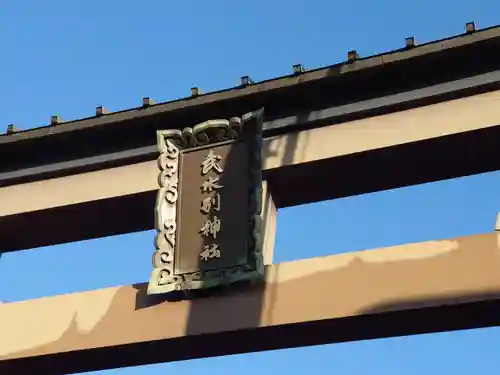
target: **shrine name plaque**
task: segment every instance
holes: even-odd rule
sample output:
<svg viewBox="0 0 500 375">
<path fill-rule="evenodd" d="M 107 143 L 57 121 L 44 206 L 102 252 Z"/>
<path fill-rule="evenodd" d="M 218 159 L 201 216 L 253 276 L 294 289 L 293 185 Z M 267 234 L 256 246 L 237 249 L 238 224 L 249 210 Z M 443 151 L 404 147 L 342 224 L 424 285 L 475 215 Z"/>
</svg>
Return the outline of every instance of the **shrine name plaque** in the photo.
<svg viewBox="0 0 500 375">
<path fill-rule="evenodd" d="M 175 291 L 205 289 L 246 280 L 262 279 L 263 273 L 263 261 L 261 232 L 262 172 L 261 154 L 262 150 L 262 119 L 263 111 L 259 110 L 231 120 L 211 120 L 183 130 L 165 130 L 156 132 L 160 155 L 158 159 L 159 175 L 158 180 L 160 187 L 157 194 L 155 217 L 156 234 L 155 241 L 156 250 L 153 256 L 153 269 L 148 288 L 148 294 L 160 294 Z"/>
</svg>

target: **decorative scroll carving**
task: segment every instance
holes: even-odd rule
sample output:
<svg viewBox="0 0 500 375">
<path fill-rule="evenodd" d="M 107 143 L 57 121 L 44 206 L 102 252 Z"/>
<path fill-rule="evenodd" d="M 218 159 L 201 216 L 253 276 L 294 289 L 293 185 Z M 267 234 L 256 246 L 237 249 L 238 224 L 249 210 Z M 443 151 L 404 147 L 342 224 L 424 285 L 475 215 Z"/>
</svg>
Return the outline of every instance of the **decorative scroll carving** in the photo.
<svg viewBox="0 0 500 375">
<path fill-rule="evenodd" d="M 242 119 L 235 117 L 228 120 L 220 119 L 209 120 L 202 123 L 198 124 L 192 128 L 187 127 L 182 130 L 166 130 L 157 132 L 157 143 L 162 153 L 166 146 L 166 140 L 168 140 L 176 145 L 181 149 L 185 149 L 200 146 L 221 142 L 229 140 L 237 139 L 241 133 L 242 125 Z"/>
<path fill-rule="evenodd" d="M 153 270 L 148 289 L 148 294 L 167 293 L 173 291 L 208 288 L 240 281 L 258 279 L 262 278 L 264 270 L 262 248 L 261 212 L 262 208 L 262 133 L 263 109 L 245 115 L 240 118 L 209 120 L 190 128 L 179 130 L 165 130 L 157 132 L 157 142 L 160 153 L 158 160 L 159 174 L 158 180 L 159 186 L 157 197 L 155 216 L 156 231 L 155 244 L 156 251 L 153 256 Z M 208 270 L 176 274 L 175 269 L 176 248 L 179 202 L 179 180 L 181 171 L 180 154 L 195 147 L 218 144 L 227 141 L 241 141 L 247 143 L 248 157 L 247 170 L 249 183 L 248 190 L 248 204 L 249 208 L 247 246 L 247 262 L 242 265 Z M 206 245 L 201 257 L 207 261 L 213 258 L 220 258 L 225 253 L 216 245 Z M 214 199 L 210 204 L 216 204 Z"/>
<path fill-rule="evenodd" d="M 166 138 L 162 138 L 158 145 L 161 153 L 158 159 L 159 173 L 158 181 L 160 188 L 157 193 L 157 197 L 155 215 L 155 226 L 157 233 L 155 237 L 155 245 L 156 251 L 153 256 L 153 266 L 157 273 L 155 276 L 157 286 L 164 286 L 175 282 L 173 265 L 176 240 L 177 215 L 178 185 L 179 158 L 180 150 L 176 145 Z"/>
</svg>

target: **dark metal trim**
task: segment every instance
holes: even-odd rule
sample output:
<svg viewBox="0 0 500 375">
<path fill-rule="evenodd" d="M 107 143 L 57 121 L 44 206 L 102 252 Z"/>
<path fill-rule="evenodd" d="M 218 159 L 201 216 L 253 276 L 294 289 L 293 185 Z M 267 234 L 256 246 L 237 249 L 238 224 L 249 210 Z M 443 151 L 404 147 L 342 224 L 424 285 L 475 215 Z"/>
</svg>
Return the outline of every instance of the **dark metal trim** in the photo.
<svg viewBox="0 0 500 375">
<path fill-rule="evenodd" d="M 293 132 L 321 125 L 326 122 L 337 123 L 349 120 L 356 116 L 360 118 L 388 113 L 432 103 L 440 102 L 454 98 L 468 96 L 481 92 L 497 90 L 500 83 L 500 70 L 458 80 L 414 90 L 340 106 L 327 108 L 268 121 L 263 124 L 264 137 L 287 132 Z M 152 145 L 133 149 L 89 157 L 2 173 L 0 173 L 0 186 L 4 186 L 79 173 L 92 171 L 117 166 L 152 160 L 158 156 L 158 151 L 156 145 Z"/>
</svg>

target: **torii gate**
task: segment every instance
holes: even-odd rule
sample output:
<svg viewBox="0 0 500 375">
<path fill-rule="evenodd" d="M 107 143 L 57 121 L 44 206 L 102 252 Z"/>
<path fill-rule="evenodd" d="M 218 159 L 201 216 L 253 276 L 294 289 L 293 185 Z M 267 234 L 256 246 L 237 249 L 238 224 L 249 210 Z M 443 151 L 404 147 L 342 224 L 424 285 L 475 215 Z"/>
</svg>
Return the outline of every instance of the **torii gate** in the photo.
<svg viewBox="0 0 500 375">
<path fill-rule="evenodd" d="M 236 88 L 203 95 L 195 87 L 190 98 L 161 104 L 144 97 L 142 107 L 112 114 L 98 106 L 93 117 L 66 123 L 55 115 L 49 126 L 21 132 L 12 125 L 0 140 L 0 245 L 0 251 L 7 252 L 155 228 L 155 200 L 159 192 L 156 131 L 181 129 L 213 119 L 229 119 L 265 107 L 262 125 L 262 210 L 257 212 L 262 221 L 262 267 L 255 262 L 258 282 L 213 290 L 208 296 L 174 299 L 147 293 L 148 283 L 84 292 L 0 305 L 0 374 L 63 374 L 281 348 L 500 325 L 500 234 L 495 232 L 277 264 L 271 264 L 277 208 L 486 172 L 500 169 L 500 63 L 497 52 L 500 45 L 500 27 L 476 31 L 473 24 L 467 24 L 465 34 L 419 46 L 409 37 L 403 49 L 362 59 L 352 50 L 345 63 L 308 72 L 299 64 L 292 75 L 255 84 L 246 76 Z M 181 284 L 170 289 L 188 289 L 195 284 Z M 294 190 L 287 187 L 290 180 L 296 181 Z M 207 259 L 217 254 L 206 252 Z"/>
</svg>

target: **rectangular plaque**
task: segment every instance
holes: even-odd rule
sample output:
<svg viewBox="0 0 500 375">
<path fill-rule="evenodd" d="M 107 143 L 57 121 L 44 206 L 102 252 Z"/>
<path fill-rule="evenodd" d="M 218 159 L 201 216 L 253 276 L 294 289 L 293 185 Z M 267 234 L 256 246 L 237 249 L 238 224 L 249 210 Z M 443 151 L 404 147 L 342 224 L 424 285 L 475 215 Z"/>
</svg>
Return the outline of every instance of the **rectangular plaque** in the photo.
<svg viewBox="0 0 500 375">
<path fill-rule="evenodd" d="M 245 280 L 260 279 L 263 275 L 263 261 L 261 231 L 262 167 L 261 157 L 262 147 L 262 121 L 263 111 L 259 110 L 231 120 L 211 120 L 183 130 L 168 130 L 156 132 L 160 154 L 158 159 L 160 188 L 158 192 L 155 216 L 157 234 L 155 238 L 156 251 L 153 256 L 153 270 L 148 288 L 148 294 L 166 293 L 178 290 L 203 289 Z"/>
</svg>

